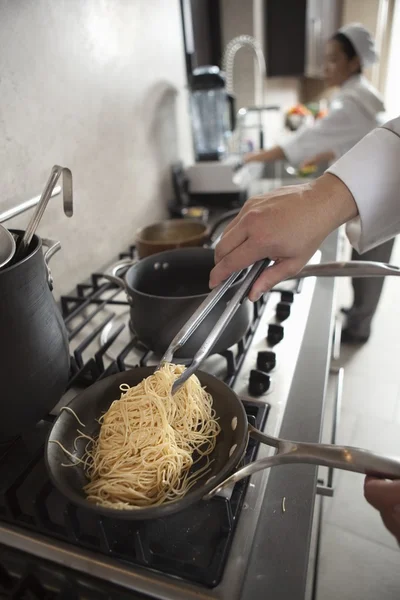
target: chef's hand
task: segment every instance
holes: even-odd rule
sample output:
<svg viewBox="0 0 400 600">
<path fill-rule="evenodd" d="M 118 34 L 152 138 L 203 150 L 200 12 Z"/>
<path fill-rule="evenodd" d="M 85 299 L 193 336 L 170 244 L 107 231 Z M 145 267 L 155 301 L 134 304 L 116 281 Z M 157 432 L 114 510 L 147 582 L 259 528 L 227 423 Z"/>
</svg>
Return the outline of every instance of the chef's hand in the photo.
<svg viewBox="0 0 400 600">
<path fill-rule="evenodd" d="M 333 175 L 328 173 L 310 183 L 286 187 L 265 195 L 249 199 L 238 215 L 225 230 L 221 240 L 215 250 L 215 266 L 210 275 L 210 287 L 214 287 L 227 278 L 231 273 L 244 269 L 260 259 L 269 258 L 274 261 L 274 265 L 265 270 L 254 285 L 249 295 L 250 300 L 255 301 L 266 291 L 281 281 L 296 274 L 309 260 L 329 233 L 358 214 L 356 203 L 347 187 Z"/>
<path fill-rule="evenodd" d="M 389 531 L 394 535 L 400 544 L 400 481 L 389 481 L 370 477 L 366 477 L 364 485 L 364 493 L 365 497 L 370 504 L 379 511 L 384 524 Z"/>
</svg>

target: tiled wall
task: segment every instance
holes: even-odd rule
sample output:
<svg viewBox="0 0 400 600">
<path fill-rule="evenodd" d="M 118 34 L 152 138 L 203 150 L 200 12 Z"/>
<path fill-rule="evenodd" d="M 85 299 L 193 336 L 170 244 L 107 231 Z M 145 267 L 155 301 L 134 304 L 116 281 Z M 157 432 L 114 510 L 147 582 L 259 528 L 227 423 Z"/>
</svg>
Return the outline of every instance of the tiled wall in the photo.
<svg viewBox="0 0 400 600">
<path fill-rule="evenodd" d="M 61 240 L 63 248 L 51 261 L 57 294 L 69 291 L 75 283 L 108 262 L 119 251 L 133 241 L 136 228 L 164 216 L 170 195 L 169 167 L 178 158 L 191 159 L 191 140 L 188 114 L 179 0 L 0 0 L 0 166 L 0 212 L 41 192 L 53 163 L 71 167 L 74 176 L 75 214 L 70 221 L 62 214 L 61 197 L 51 201 L 39 229 L 41 235 Z M 26 213 L 7 226 L 26 226 L 31 213 Z"/>
</svg>

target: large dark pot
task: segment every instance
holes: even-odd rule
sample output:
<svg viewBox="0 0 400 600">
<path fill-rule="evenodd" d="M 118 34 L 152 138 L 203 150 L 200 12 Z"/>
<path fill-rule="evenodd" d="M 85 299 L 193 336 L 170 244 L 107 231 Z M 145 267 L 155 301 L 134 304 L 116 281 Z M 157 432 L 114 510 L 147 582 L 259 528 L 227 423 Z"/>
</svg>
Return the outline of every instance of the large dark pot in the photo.
<svg viewBox="0 0 400 600">
<path fill-rule="evenodd" d="M 124 278 L 107 277 L 125 289 L 131 307 L 130 312 L 132 329 L 142 343 L 161 357 L 174 337 L 200 304 L 210 292 L 209 285 L 209 275 L 214 265 L 214 251 L 210 248 L 185 248 L 163 252 L 147 257 L 130 267 Z M 234 284 L 212 310 L 203 322 L 189 339 L 175 355 L 178 358 L 192 358 L 220 317 L 227 303 L 239 287 L 243 277 Z M 242 304 L 213 348 L 212 353 L 222 352 L 239 341 L 245 334 L 250 324 L 252 307 L 247 299 Z"/>
<path fill-rule="evenodd" d="M 6 441 L 22 433 L 34 425 L 54 407 L 61 397 L 67 385 L 69 372 L 69 349 L 67 332 L 61 315 L 52 294 L 52 280 L 48 265 L 50 258 L 60 247 L 60 243 L 42 239 L 35 235 L 31 242 L 28 255 L 16 264 L 0 270 L 0 380 L 1 384 L 0 401 L 0 442 Z M 42 246 L 48 246 L 47 252 L 43 256 Z M 24 232 L 15 231 L 18 235 Z"/>
</svg>

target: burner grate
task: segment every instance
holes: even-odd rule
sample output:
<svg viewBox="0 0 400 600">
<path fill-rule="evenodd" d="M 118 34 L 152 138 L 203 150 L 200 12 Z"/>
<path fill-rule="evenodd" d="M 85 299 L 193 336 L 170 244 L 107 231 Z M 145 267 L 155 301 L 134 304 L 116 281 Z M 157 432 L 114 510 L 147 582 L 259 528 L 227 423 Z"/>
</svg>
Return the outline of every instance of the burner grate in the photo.
<svg viewBox="0 0 400 600">
<path fill-rule="evenodd" d="M 197 583 L 210 588 L 216 586 L 221 579 L 247 488 L 247 481 L 241 481 L 233 487 L 231 495 L 216 497 L 207 502 L 200 502 L 175 515 L 160 520 L 132 523 L 103 518 L 72 505 L 56 490 L 48 479 L 43 452 L 53 418 L 49 416 L 23 436 L 0 448 L 0 521 L 42 535 L 121 560 L 126 564 L 142 566 Z M 105 280 L 101 273 L 95 273 L 88 281 L 77 286 L 74 292 L 61 298 L 61 307 L 72 349 L 69 388 L 86 387 L 100 379 L 138 365 L 151 365 L 155 358 L 129 330 L 129 309 L 120 323 L 121 307 L 128 308 L 128 304 L 120 290 Z M 64 597 L 70 599 L 83 597 L 101 599 L 102 593 L 92 595 L 88 592 L 81 596 L 65 582 L 59 585 L 51 579 L 64 570 L 53 565 L 48 569 L 45 562 L 33 557 L 25 561 L 24 569 L 10 568 L 0 545 L 0 597 L 4 587 L 10 598 L 46 598 Z M 234 384 L 266 305 L 267 297 L 255 303 L 252 321 L 246 334 L 236 346 L 217 356 L 224 370 L 216 375 L 230 386 Z M 243 401 L 249 421 L 259 428 L 263 429 L 270 406 Z M 257 444 L 250 439 L 244 463 L 254 460 L 257 450 Z M 130 247 L 119 259 L 132 258 L 135 254 L 135 247 Z M 110 358 L 110 348 L 118 342 L 118 352 Z M 133 349 L 136 363 L 129 365 Z M 61 589 L 57 596 L 48 590 Z M 77 578 L 80 586 L 86 576 Z M 131 593 L 130 598 L 145 598 Z M 108 335 L 102 336 L 107 327 Z M 102 582 L 102 590 L 108 584 Z"/>
</svg>

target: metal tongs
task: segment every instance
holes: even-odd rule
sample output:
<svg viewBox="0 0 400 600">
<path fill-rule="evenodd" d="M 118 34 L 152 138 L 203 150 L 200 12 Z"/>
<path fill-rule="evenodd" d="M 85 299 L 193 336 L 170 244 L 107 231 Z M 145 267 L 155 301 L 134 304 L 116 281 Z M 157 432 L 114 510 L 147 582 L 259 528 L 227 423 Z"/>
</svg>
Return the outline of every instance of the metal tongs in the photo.
<svg viewBox="0 0 400 600">
<path fill-rule="evenodd" d="M 229 302 L 226 308 L 194 357 L 190 365 L 174 383 L 172 387 L 172 394 L 176 393 L 180 388 L 199 367 L 209 354 L 212 348 L 221 335 L 241 304 L 246 298 L 256 280 L 257 280 L 261 273 L 270 263 L 270 259 L 266 259 L 257 262 L 247 270 L 247 274 L 239 288 Z M 159 368 L 165 363 L 169 363 L 173 362 L 173 357 L 176 351 L 181 348 L 223 296 L 239 276 L 245 271 L 234 273 L 226 280 L 214 289 L 200 305 L 191 317 L 176 335 L 160 361 Z"/>
</svg>

